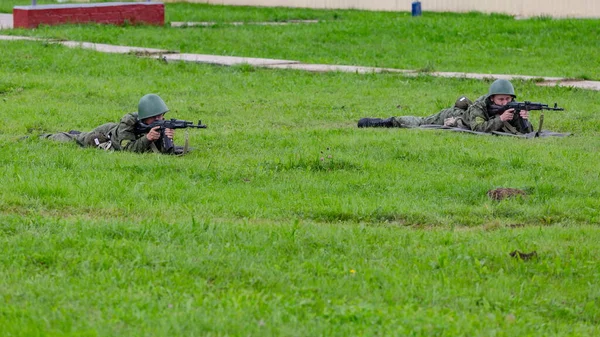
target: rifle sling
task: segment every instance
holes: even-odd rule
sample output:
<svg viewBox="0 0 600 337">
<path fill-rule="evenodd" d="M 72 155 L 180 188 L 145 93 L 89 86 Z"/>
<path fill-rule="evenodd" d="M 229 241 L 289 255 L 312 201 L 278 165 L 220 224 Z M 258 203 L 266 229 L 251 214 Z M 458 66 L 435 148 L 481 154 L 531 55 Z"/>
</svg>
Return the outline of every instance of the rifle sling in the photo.
<svg viewBox="0 0 600 337">
<path fill-rule="evenodd" d="M 159 154 L 161 153 L 160 150 L 159 150 L 154 142 L 151 142 L 150 147 L 154 153 L 158 153 Z"/>
<path fill-rule="evenodd" d="M 514 127 L 507 122 L 505 121 L 502 123 L 504 124 L 504 128 L 508 130 L 510 132 L 518 135 L 523 134 L 520 132 Z"/>
</svg>

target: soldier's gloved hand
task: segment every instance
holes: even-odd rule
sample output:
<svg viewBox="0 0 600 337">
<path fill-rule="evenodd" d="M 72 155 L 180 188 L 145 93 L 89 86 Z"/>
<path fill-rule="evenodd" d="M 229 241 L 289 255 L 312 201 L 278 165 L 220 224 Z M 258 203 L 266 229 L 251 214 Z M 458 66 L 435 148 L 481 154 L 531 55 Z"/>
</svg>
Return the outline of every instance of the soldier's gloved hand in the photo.
<svg viewBox="0 0 600 337">
<path fill-rule="evenodd" d="M 156 126 L 150 130 L 146 136 L 146 137 L 149 141 L 153 142 L 159 139 L 160 139 L 160 126 Z"/>
<path fill-rule="evenodd" d="M 171 138 L 169 139 L 173 139 L 175 131 L 173 130 L 175 129 L 171 129 L 167 128 L 166 130 L 165 128 L 165 133 L 166 137 Z"/>
<path fill-rule="evenodd" d="M 509 109 L 500 115 L 500 120 L 503 121 L 508 121 L 513 119 L 514 115 L 514 109 Z"/>
</svg>

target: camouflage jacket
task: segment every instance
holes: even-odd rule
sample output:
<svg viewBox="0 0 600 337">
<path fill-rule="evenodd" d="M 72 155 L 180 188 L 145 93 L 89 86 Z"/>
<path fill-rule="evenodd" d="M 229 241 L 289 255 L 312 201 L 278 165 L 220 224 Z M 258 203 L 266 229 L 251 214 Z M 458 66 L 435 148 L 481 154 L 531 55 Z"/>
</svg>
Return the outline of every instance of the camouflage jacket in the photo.
<svg viewBox="0 0 600 337">
<path fill-rule="evenodd" d="M 510 121 L 505 122 L 500 120 L 500 115 L 491 115 L 488 108 L 491 104 L 490 95 L 484 95 L 477 99 L 468 109 L 464 117 L 471 130 L 482 132 L 504 132 L 516 134 L 522 134 L 532 132 L 533 128 L 531 124 L 528 120 L 518 119 L 516 118 Z M 523 125 L 521 125 L 521 120 L 523 121 Z"/>
<path fill-rule="evenodd" d="M 162 152 L 162 142 L 158 141 L 152 142 L 146 138 L 146 133 L 136 134 L 135 131 L 136 124 L 138 123 L 138 114 L 134 112 L 125 115 L 118 124 L 114 122 L 114 126 L 110 129 L 109 134 L 114 150 L 119 150 L 135 152 L 148 152 L 153 151 L 152 144 L 154 143 L 158 150 L 158 151 Z"/>
</svg>

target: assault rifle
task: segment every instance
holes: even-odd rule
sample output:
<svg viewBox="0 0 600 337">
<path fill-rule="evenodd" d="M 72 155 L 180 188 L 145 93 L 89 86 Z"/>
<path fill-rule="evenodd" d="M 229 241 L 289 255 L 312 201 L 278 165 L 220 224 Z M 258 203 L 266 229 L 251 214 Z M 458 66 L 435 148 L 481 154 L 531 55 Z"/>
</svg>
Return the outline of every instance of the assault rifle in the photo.
<svg viewBox="0 0 600 337">
<path fill-rule="evenodd" d="M 523 110 L 529 111 L 536 110 L 546 110 L 563 111 L 564 109 L 557 106 L 556 102 L 553 107 L 548 106 L 548 104 L 537 103 L 535 102 L 526 101 L 524 102 L 511 102 L 495 110 L 495 114 L 501 114 L 510 109 L 514 109 L 514 113 L 517 114 Z"/>
<path fill-rule="evenodd" d="M 510 109 L 514 109 L 513 119 L 516 119 L 519 124 L 524 131 L 529 123 L 524 121 L 520 115 L 520 111 L 524 110 L 528 111 L 537 110 L 544 110 L 562 111 L 565 109 L 558 107 L 556 102 L 552 108 L 547 104 L 538 103 L 536 102 L 525 101 L 523 102 L 510 102 L 504 105 L 492 110 L 492 114 L 500 115 L 506 111 Z M 544 116 L 542 111 L 540 118 L 540 122 L 538 130 L 536 137 L 541 132 L 541 128 L 543 123 Z"/>
<path fill-rule="evenodd" d="M 145 124 L 140 121 L 136 124 L 135 129 L 135 134 L 142 134 L 150 132 L 154 127 L 159 127 L 160 137 L 161 142 L 162 140 L 163 151 L 169 153 L 173 151 L 174 147 L 173 140 L 165 135 L 165 129 L 171 129 L 194 128 L 207 128 L 207 126 L 202 124 L 200 120 L 199 120 L 197 125 L 190 121 L 174 119 L 169 120 L 157 120 L 149 124 Z"/>
</svg>

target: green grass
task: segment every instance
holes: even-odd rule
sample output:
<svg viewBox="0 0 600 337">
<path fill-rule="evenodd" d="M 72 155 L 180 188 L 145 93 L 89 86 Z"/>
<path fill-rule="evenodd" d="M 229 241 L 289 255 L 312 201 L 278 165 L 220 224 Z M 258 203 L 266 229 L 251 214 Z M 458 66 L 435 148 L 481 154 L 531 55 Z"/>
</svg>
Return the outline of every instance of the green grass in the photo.
<svg viewBox="0 0 600 337">
<path fill-rule="evenodd" d="M 600 209 L 598 142 L 600 126 L 598 91 L 536 86 L 534 82 L 514 81 L 519 98 L 558 104 L 567 110 L 545 113 L 545 129 L 575 133 L 572 137 L 527 140 L 426 130 L 356 128 L 357 119 L 367 116 L 428 115 L 452 104 L 460 94 L 474 98 L 487 91 L 490 82 L 387 74 L 314 73 L 162 62 L 125 55 L 104 54 L 38 42 L 0 41 L 0 109 L 4 122 L 0 126 L 0 316 L 3 335 L 102 336 L 256 335 L 279 336 L 349 335 L 446 336 L 598 336 L 600 321 L 600 294 L 597 289 Z M 38 134 L 76 129 L 85 131 L 135 110 L 138 99 L 147 92 L 159 93 L 172 111 L 166 116 L 204 122 L 209 129 L 188 131 L 193 152 L 183 157 L 101 151 L 37 139 Z M 528 197 L 496 202 L 485 196 L 489 188 L 510 187 L 525 189 Z M 116 29 L 132 35 L 149 27 L 83 27 L 104 40 Z M 512 250 L 537 251 L 538 259 L 523 262 L 508 256 Z M 573 62 L 562 69 L 566 74 L 579 65 Z M 176 143 L 182 144 L 185 132 L 177 132 Z M 477 22 L 478 14 L 462 17 Z M 532 112 L 534 126 L 540 114 Z"/>
<path fill-rule="evenodd" d="M 599 293 L 587 280 L 597 279 L 596 256 L 600 236 L 597 227 L 564 227 L 461 231 L 413 230 L 391 227 L 320 225 L 285 222 L 280 224 L 245 222 L 236 224 L 215 222 L 208 220 L 175 224 L 157 219 L 138 222 L 76 221 L 34 217 L 4 218 L 2 230 L 2 297 L 4 302 L 0 317 L 5 335 L 144 335 L 161 336 L 184 335 L 287 335 L 292 336 L 325 335 L 377 335 L 448 336 L 465 335 L 530 336 L 592 336 L 598 333 Z M 537 250 L 541 258 L 526 263 L 509 258 L 508 251 L 523 247 Z"/>
<path fill-rule="evenodd" d="M 43 27 L 36 30 L 13 30 L 5 33 L 12 34 L 149 47 L 164 48 L 180 52 L 296 60 L 300 62 L 388 67 L 414 70 L 476 72 L 490 74 L 499 73 L 593 79 L 600 79 L 597 52 L 600 46 L 599 20 L 588 20 L 539 18 L 527 20 L 517 20 L 505 15 L 472 13 L 466 14 L 436 13 L 427 12 L 423 17 L 413 18 L 409 12 L 373 12 L 350 10 L 322 10 L 275 8 L 233 7 L 170 2 L 166 7 L 166 27 L 100 27 L 92 25 L 82 26 Z M 229 25 L 225 24 L 209 27 L 169 28 L 171 21 L 212 21 L 223 23 L 238 21 L 254 22 L 261 21 L 280 21 L 289 19 L 320 19 L 321 23 L 283 26 Z"/>
</svg>

